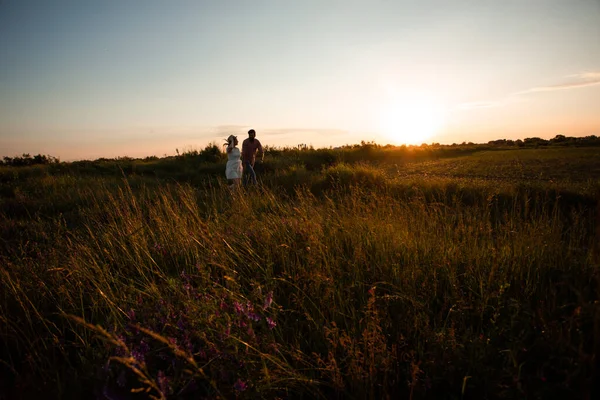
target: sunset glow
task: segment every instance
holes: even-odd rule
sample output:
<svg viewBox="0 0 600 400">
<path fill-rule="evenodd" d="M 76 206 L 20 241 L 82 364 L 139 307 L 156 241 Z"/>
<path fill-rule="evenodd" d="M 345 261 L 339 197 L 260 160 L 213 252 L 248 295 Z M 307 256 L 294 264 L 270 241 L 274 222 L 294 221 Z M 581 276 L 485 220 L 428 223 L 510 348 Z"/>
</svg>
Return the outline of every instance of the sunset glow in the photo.
<svg viewBox="0 0 600 400">
<path fill-rule="evenodd" d="M 393 144 L 421 144 L 430 140 L 443 128 L 446 118 L 446 113 L 445 108 L 429 97 L 418 95 L 410 95 L 397 99 L 383 108 L 380 121 L 381 125 L 381 129 L 385 136 Z"/>
<path fill-rule="evenodd" d="M 272 146 L 295 146 L 301 142 L 321 148 L 372 141 L 384 144 L 458 143 L 539 137 L 600 135 L 600 46 L 600 1 L 582 0 L 575 3 L 564 0 L 481 1 L 463 0 L 384 1 L 350 0 L 346 2 L 257 0 L 253 1 L 83 1 L 9 0 L 0 2 L 0 157 L 25 153 L 54 155 L 64 160 L 126 156 L 171 155 L 181 148 L 202 148 L 212 142 L 222 142 L 229 134 L 244 135 L 252 126 L 263 143 Z"/>
</svg>

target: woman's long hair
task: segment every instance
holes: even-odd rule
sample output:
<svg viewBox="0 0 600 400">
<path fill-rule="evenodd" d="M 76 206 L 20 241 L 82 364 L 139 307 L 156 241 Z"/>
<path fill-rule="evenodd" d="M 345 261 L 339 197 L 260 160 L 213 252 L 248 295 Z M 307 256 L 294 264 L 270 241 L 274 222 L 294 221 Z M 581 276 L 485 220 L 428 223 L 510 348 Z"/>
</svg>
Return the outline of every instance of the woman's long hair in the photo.
<svg viewBox="0 0 600 400">
<path fill-rule="evenodd" d="M 225 138 L 225 143 L 223 143 L 223 146 L 227 146 L 227 149 L 233 149 L 235 146 L 234 140 L 236 139 L 236 136 L 232 135 L 228 135 L 230 136 L 226 139 Z"/>
<path fill-rule="evenodd" d="M 226 141 L 223 145 L 223 146 L 234 147 L 234 139 L 236 139 L 236 136 L 232 135 L 230 135 L 226 140 Z"/>
</svg>

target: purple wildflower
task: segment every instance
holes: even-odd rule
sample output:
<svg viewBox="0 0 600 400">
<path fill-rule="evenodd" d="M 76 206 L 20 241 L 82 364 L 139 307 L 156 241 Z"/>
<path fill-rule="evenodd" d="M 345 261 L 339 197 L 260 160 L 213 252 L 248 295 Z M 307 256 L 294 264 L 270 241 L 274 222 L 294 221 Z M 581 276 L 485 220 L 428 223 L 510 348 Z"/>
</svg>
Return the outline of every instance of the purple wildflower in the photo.
<svg viewBox="0 0 600 400">
<path fill-rule="evenodd" d="M 181 271 L 180 276 L 183 279 L 188 282 L 190 281 L 190 278 L 185 271 Z"/>
<path fill-rule="evenodd" d="M 142 363 L 144 363 L 145 359 L 145 355 L 142 350 L 141 351 L 138 347 L 137 349 L 132 350 L 131 354 L 135 361 L 141 364 Z"/>
<path fill-rule="evenodd" d="M 266 321 L 269 328 L 270 329 L 272 329 L 277 325 L 275 321 L 269 317 L 266 317 Z"/>
<path fill-rule="evenodd" d="M 131 321 L 135 320 L 135 312 L 132 308 L 131 310 L 127 312 L 127 315 Z"/>
<path fill-rule="evenodd" d="M 265 309 L 265 310 L 271 306 L 273 299 L 273 293 L 271 290 L 267 295 L 264 301 L 263 309 Z"/>
<path fill-rule="evenodd" d="M 239 379 L 235 382 L 234 387 L 235 390 L 241 392 L 241 391 L 245 391 L 247 388 L 248 387 L 247 384 L 240 379 L 238 378 Z"/>
<path fill-rule="evenodd" d="M 169 383 L 170 379 L 166 376 L 162 370 L 161 369 L 158 373 L 157 382 L 160 389 L 163 395 L 168 395 L 170 391 L 169 388 Z"/>
<path fill-rule="evenodd" d="M 236 314 L 240 315 L 244 313 L 244 307 L 239 302 L 235 301 L 234 304 L 234 309 L 236 313 Z"/>
<path fill-rule="evenodd" d="M 159 244 L 157 243 L 155 243 L 154 248 L 156 251 L 163 255 L 163 256 L 167 254 L 167 252 L 165 248 Z"/>
<path fill-rule="evenodd" d="M 150 350 L 150 346 L 143 340 L 142 339 L 140 343 L 137 347 L 137 348 L 132 351 L 132 355 L 138 362 L 143 363 L 147 354 Z"/>
<path fill-rule="evenodd" d="M 256 322 L 260 321 L 261 317 L 259 314 L 253 312 L 249 312 L 247 315 L 249 319 L 250 319 Z"/>
</svg>

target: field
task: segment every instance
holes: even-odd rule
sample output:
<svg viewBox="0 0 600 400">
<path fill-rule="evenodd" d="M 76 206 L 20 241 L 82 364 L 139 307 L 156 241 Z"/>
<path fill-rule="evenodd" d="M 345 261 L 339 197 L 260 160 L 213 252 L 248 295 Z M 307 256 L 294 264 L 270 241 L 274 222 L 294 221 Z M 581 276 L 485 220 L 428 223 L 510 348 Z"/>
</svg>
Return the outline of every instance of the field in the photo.
<svg viewBox="0 0 600 400">
<path fill-rule="evenodd" d="M 0 398 L 207 398 L 501 399 L 594 398 L 599 392 L 600 312 L 600 147 L 528 148 L 463 147 L 399 148 L 367 144 L 339 149 L 271 149 L 258 169 L 261 185 L 231 192 L 224 180 L 224 158 L 214 147 L 169 158 L 121 159 L 0 168 Z"/>
</svg>

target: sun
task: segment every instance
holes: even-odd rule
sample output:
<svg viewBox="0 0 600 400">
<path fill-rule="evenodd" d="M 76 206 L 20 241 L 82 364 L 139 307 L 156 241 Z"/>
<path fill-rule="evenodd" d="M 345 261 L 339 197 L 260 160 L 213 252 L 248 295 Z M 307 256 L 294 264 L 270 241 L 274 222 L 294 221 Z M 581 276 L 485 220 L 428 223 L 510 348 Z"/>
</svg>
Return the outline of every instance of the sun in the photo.
<svg viewBox="0 0 600 400">
<path fill-rule="evenodd" d="M 380 119 L 380 128 L 386 139 L 391 141 L 395 144 L 422 144 L 437 134 L 445 124 L 446 114 L 444 106 L 431 97 L 415 94 L 395 98 L 382 108 Z"/>
</svg>

